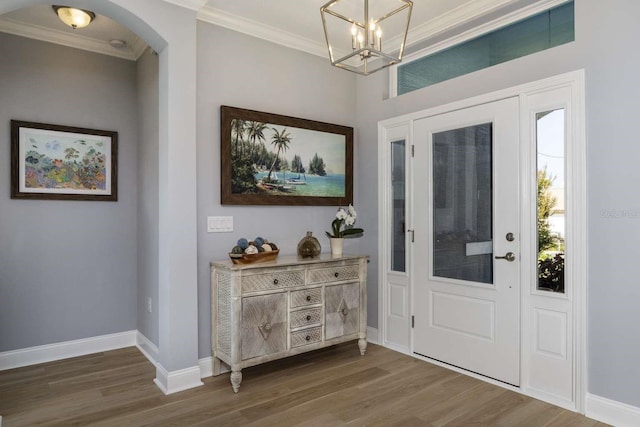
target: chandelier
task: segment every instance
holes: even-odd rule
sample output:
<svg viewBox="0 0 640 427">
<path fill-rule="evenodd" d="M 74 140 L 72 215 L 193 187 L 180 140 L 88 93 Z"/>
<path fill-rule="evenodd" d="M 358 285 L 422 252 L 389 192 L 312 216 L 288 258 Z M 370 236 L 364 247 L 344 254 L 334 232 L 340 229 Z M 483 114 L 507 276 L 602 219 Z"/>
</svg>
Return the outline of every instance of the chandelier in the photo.
<svg viewBox="0 0 640 427">
<path fill-rule="evenodd" d="M 325 35 L 331 64 L 337 67 L 363 75 L 367 75 L 387 67 L 401 62 L 405 46 L 413 4 L 412 0 L 331 0 L 320 8 Z"/>
</svg>

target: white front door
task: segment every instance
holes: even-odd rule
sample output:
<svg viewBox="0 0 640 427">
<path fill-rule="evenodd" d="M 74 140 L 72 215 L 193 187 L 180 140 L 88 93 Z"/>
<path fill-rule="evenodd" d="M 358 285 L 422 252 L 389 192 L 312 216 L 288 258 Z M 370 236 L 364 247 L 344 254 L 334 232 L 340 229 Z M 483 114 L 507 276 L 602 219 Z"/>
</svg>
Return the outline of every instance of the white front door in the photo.
<svg viewBox="0 0 640 427">
<path fill-rule="evenodd" d="M 520 312 L 519 163 L 518 98 L 511 98 L 418 120 L 414 122 L 413 207 L 414 228 L 413 279 L 414 294 L 412 308 L 415 318 L 413 333 L 413 351 L 418 354 L 514 385 L 520 385 Z"/>
</svg>

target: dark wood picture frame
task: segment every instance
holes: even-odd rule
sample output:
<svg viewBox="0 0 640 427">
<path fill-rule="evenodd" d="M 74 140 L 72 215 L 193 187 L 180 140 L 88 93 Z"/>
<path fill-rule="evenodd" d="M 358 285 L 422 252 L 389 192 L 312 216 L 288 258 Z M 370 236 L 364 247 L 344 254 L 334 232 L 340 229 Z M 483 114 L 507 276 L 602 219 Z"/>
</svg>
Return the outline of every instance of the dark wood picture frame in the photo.
<svg viewBox="0 0 640 427">
<path fill-rule="evenodd" d="M 11 120 L 11 199 L 77 200 L 88 201 L 117 201 L 117 154 L 118 132 L 15 120 Z"/>
<path fill-rule="evenodd" d="M 221 127 L 221 205 L 291 205 L 344 206 L 353 202 L 353 128 L 345 126 L 222 105 L 220 109 Z M 279 170 L 275 165 L 288 167 Z M 290 157 L 285 159 L 284 152 Z"/>
</svg>

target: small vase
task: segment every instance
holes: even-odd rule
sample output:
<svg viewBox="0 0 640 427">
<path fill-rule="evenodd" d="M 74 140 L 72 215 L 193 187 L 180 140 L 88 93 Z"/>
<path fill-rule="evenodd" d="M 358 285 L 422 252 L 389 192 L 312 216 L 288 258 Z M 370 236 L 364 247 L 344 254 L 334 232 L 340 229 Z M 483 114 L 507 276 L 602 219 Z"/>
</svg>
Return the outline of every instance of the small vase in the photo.
<svg viewBox="0 0 640 427">
<path fill-rule="evenodd" d="M 332 256 L 342 256 L 343 252 L 343 248 L 344 238 L 330 238 L 330 240 L 331 252 Z"/>
<path fill-rule="evenodd" d="M 319 241 L 313 236 L 311 231 L 307 231 L 306 236 L 302 238 L 298 244 L 297 249 L 298 256 L 303 258 L 316 257 L 321 253 L 321 247 Z"/>
</svg>

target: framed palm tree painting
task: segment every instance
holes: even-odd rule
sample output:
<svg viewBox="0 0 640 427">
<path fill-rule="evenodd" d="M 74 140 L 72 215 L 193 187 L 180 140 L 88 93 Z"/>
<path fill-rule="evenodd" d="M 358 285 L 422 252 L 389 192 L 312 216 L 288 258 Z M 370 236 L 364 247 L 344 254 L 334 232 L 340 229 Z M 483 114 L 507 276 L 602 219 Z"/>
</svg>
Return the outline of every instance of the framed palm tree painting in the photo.
<svg viewBox="0 0 640 427">
<path fill-rule="evenodd" d="M 221 204 L 237 205 L 345 205 L 353 201 L 353 128 L 345 126 L 221 105 Z"/>
</svg>

